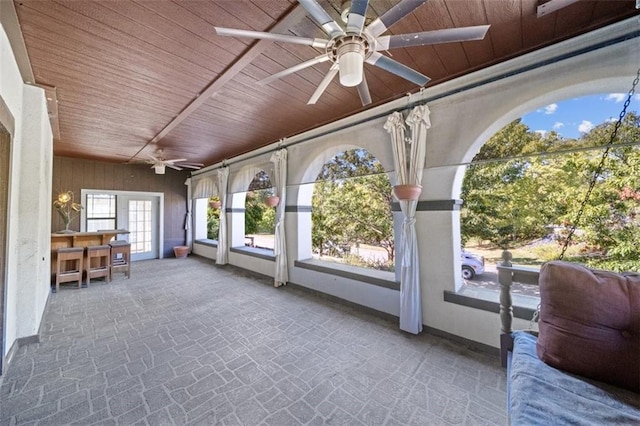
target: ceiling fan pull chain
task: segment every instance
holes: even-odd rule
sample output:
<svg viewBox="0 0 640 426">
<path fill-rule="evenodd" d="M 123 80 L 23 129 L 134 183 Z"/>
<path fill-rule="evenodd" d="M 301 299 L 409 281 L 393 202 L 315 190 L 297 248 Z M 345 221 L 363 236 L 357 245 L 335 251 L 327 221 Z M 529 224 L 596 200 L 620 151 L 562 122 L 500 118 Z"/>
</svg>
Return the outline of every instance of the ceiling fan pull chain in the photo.
<svg viewBox="0 0 640 426">
<path fill-rule="evenodd" d="M 586 193 L 567 236 L 564 243 L 561 253 L 558 260 L 563 260 L 564 256 L 579 223 L 597 181 L 601 174 L 610 150 L 614 143 L 619 129 L 626 114 L 627 109 L 630 104 L 636 88 L 640 80 L 640 67 L 628 93 L 627 97 L 614 128 L 606 147 L 603 152 L 600 162 L 593 175 Z"/>
</svg>

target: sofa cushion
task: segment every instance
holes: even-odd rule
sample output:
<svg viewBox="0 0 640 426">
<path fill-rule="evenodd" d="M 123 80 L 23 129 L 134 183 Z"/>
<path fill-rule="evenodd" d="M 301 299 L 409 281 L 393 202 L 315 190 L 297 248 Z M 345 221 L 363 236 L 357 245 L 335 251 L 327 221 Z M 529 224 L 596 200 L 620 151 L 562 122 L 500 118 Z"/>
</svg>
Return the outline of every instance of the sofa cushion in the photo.
<svg viewBox="0 0 640 426">
<path fill-rule="evenodd" d="M 621 274 L 589 269 L 581 265 L 558 261 L 551 261 L 542 266 L 539 279 L 541 302 L 537 353 L 541 360 L 556 368 L 635 391 L 640 393 L 640 274 Z"/>
</svg>

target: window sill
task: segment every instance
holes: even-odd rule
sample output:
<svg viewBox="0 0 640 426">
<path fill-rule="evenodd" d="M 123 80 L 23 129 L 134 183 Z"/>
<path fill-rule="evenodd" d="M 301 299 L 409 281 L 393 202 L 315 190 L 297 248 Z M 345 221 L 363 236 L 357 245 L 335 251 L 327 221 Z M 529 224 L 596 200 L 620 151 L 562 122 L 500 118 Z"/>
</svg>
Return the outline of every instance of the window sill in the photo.
<svg viewBox="0 0 640 426">
<path fill-rule="evenodd" d="M 444 301 L 446 302 L 495 313 L 499 313 L 499 292 L 494 290 L 477 288 L 472 288 L 464 287 L 461 291 L 457 292 L 449 291 L 444 291 Z M 530 320 L 540 301 L 539 297 L 512 294 L 513 302 L 513 314 L 515 318 Z"/>
<path fill-rule="evenodd" d="M 293 266 L 305 269 L 312 270 L 318 272 L 341 277 L 394 290 L 400 290 L 400 283 L 395 280 L 395 274 L 391 272 L 373 270 L 354 266 L 341 264 L 312 259 L 301 261 L 295 261 Z"/>
<path fill-rule="evenodd" d="M 194 243 L 197 244 L 213 247 L 216 247 L 216 249 L 218 245 L 218 241 L 217 240 L 207 239 L 201 239 L 199 240 L 195 240 Z"/>
<path fill-rule="evenodd" d="M 239 247 L 231 247 L 230 250 L 231 252 L 238 253 L 249 256 L 265 260 L 275 261 L 274 251 L 269 249 L 265 249 L 245 246 Z"/>
</svg>

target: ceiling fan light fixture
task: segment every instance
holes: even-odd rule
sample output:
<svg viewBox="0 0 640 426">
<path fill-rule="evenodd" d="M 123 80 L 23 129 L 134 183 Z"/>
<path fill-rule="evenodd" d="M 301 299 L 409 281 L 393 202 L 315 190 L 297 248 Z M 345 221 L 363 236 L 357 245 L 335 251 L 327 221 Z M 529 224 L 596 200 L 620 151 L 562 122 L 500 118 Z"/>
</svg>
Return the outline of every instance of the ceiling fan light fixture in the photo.
<svg viewBox="0 0 640 426">
<path fill-rule="evenodd" d="M 339 74 L 340 82 L 343 86 L 350 87 L 358 86 L 362 82 L 363 76 L 363 68 L 364 58 L 362 54 L 358 52 L 347 52 L 340 57 Z"/>
<path fill-rule="evenodd" d="M 155 174 L 165 174 L 165 165 L 163 164 L 157 164 L 153 166 L 153 167 L 155 171 Z"/>
<path fill-rule="evenodd" d="M 350 87 L 358 86 L 362 82 L 363 78 L 364 50 L 362 43 L 347 43 L 339 47 L 338 51 L 339 77 L 340 82 L 343 86 Z"/>
</svg>

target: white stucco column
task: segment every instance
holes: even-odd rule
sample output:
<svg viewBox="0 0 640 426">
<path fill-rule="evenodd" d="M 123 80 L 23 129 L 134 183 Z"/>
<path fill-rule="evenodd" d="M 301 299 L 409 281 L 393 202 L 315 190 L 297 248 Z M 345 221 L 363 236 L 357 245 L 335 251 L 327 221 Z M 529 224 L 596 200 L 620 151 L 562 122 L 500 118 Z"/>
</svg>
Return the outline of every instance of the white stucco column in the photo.
<svg viewBox="0 0 640 426">
<path fill-rule="evenodd" d="M 52 135 L 45 102 L 44 90 L 33 86 L 23 86 L 23 100 L 22 123 L 20 143 L 14 145 L 14 149 L 19 150 L 20 163 L 16 170 L 19 178 L 19 186 L 13 194 L 13 200 L 17 201 L 17 214 L 18 222 L 16 238 L 16 256 L 19 273 L 15 282 L 9 284 L 16 285 L 16 310 L 17 314 L 16 333 L 17 338 L 32 336 L 37 334 L 50 290 L 51 275 L 50 256 L 52 172 Z"/>
</svg>

